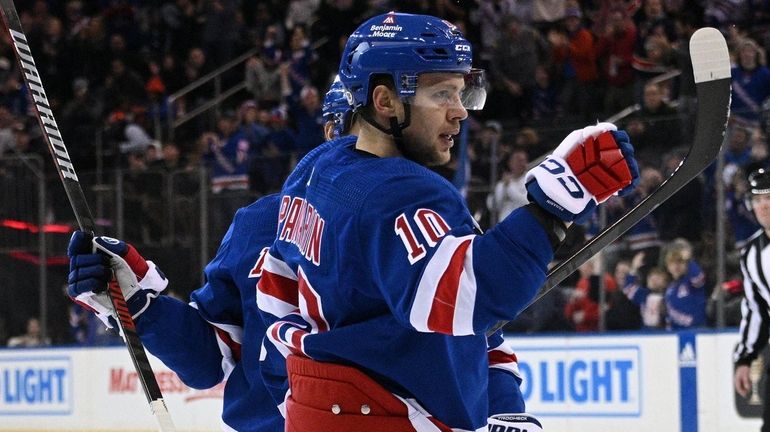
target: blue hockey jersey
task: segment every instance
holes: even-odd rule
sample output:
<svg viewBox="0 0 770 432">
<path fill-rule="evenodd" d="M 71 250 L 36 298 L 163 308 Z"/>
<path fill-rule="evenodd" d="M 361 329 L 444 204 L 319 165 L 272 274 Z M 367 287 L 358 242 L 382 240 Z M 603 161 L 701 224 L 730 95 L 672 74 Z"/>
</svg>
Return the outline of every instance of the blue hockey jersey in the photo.
<svg viewBox="0 0 770 432">
<path fill-rule="evenodd" d="M 518 210 L 483 236 L 459 194 L 447 180 L 404 158 L 380 158 L 355 150 L 352 143 L 334 147 L 318 157 L 305 181 L 288 182 L 282 193 L 277 238 L 267 255 L 257 295 L 259 308 L 276 321 L 268 330 L 267 337 L 280 350 L 307 356 L 316 360 L 356 366 L 402 398 L 413 399 L 440 421 L 458 430 L 485 430 L 490 405 L 488 343 L 483 333 L 500 320 L 512 320 L 533 297 L 545 278 L 546 267 L 553 254 L 546 233 L 527 209 Z"/>
<path fill-rule="evenodd" d="M 141 338 L 148 350 L 160 359 L 188 385 L 195 388 L 209 388 L 226 379 L 222 418 L 224 431 L 248 431 L 281 432 L 285 429 L 283 419 L 263 382 L 259 368 L 260 346 L 266 328 L 256 308 L 256 286 L 261 274 L 262 264 L 268 248 L 275 236 L 279 197 L 272 195 L 263 198 L 237 212 L 214 258 L 205 268 L 207 284 L 192 293 L 190 305 L 166 296 L 157 297 L 137 321 L 137 328 Z"/>
<path fill-rule="evenodd" d="M 690 260 L 686 273 L 678 279 L 670 282 L 665 293 L 667 319 L 671 329 L 676 330 L 706 326 L 706 307 L 705 276 L 696 261 Z"/>
</svg>

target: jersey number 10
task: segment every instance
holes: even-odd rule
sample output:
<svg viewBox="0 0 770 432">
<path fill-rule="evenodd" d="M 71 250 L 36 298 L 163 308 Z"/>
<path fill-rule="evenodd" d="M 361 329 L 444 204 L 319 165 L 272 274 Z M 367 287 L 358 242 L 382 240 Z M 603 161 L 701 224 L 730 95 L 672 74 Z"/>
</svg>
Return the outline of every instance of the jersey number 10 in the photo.
<svg viewBox="0 0 770 432">
<path fill-rule="evenodd" d="M 428 247 L 434 247 L 438 242 L 449 230 L 449 226 L 438 213 L 429 209 L 421 208 L 416 211 L 412 218 L 422 235 Z M 407 251 L 407 258 L 412 265 L 427 255 L 425 245 L 418 240 L 406 214 L 402 213 L 396 218 L 394 229 L 396 234 L 402 241 Z"/>
</svg>

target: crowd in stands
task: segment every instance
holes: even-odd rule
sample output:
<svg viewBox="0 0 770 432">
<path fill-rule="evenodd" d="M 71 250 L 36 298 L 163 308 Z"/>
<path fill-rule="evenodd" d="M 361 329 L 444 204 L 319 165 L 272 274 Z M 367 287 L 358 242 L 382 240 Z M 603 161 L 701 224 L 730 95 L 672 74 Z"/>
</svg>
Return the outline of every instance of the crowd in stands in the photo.
<svg viewBox="0 0 770 432">
<path fill-rule="evenodd" d="M 733 104 L 723 173 L 713 166 L 605 251 L 603 260 L 586 264 L 574 278 L 527 310 L 511 328 L 522 331 L 565 330 L 596 331 L 602 312 L 606 329 L 697 327 L 713 323 L 714 260 L 715 178 L 725 179 L 730 257 L 758 227 L 743 202 L 748 172 L 770 165 L 767 137 L 770 121 L 765 103 L 770 95 L 770 70 L 765 66 L 770 37 L 770 4 L 713 0 L 172 0 L 36 0 L 17 4 L 30 46 L 71 157 L 79 172 L 122 167 L 125 177 L 126 215 L 147 221 L 126 230 L 125 239 L 142 243 L 163 237 L 163 224 L 153 219 L 164 192 L 150 172 L 161 176 L 207 169 L 212 197 L 212 239 L 217 242 L 235 210 L 258 196 L 278 190 L 298 158 L 323 141 L 320 102 L 335 73 L 345 38 L 367 17 L 390 10 L 438 15 L 458 25 L 473 43 L 477 66 L 487 69 L 490 89 L 486 108 L 467 119 L 467 156 L 458 151 L 450 164 L 437 170 L 451 180 L 464 179 L 468 205 L 485 229 L 527 201 L 522 182 L 528 165 L 556 145 L 572 129 L 613 117 L 630 135 L 642 168 L 642 182 L 633 195 L 607 201 L 607 221 L 611 223 L 654 190 L 680 164 L 694 133 L 695 87 L 689 62 L 688 39 L 697 28 L 707 25 L 719 28 L 726 35 L 733 63 Z M 31 109 L 28 90 L 20 77 L 7 33 L 0 39 L 0 155 L 38 154 L 47 161 L 47 152 Z M 221 75 L 224 87 L 244 81 L 246 88 L 213 109 L 175 129 L 170 123 L 210 101 L 217 91 L 211 81 L 171 101 L 170 96 L 251 49 L 255 53 L 237 68 Z M 576 246 L 599 231 L 601 222 L 596 219 L 572 231 Z M 54 218 L 71 217 L 64 200 Z M 727 274 L 733 280 L 738 274 L 734 258 Z M 575 250 L 566 245 L 558 254 L 562 260 Z M 734 295 L 734 284 L 725 283 L 725 294 Z"/>
</svg>

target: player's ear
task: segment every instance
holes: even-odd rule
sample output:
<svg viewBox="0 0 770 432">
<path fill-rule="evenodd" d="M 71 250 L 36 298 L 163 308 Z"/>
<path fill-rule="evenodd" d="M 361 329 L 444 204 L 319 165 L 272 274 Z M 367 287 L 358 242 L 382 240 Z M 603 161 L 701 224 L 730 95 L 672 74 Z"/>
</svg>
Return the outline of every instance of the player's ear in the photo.
<svg viewBox="0 0 770 432">
<path fill-rule="evenodd" d="M 387 85 L 377 85 L 372 91 L 372 95 L 371 102 L 373 106 L 375 114 L 379 114 L 387 118 L 397 115 L 399 103 L 396 95 Z"/>
<path fill-rule="evenodd" d="M 334 137 L 333 129 L 334 127 L 334 122 L 332 121 L 326 121 L 324 125 L 324 137 L 328 142 L 328 140 L 332 140 Z"/>
</svg>

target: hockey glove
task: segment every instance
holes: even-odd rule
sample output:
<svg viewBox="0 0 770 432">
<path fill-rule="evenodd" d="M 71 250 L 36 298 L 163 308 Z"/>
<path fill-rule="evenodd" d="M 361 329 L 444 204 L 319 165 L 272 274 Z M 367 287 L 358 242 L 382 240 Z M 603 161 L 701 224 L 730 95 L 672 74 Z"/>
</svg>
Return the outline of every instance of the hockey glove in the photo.
<svg viewBox="0 0 770 432">
<path fill-rule="evenodd" d="M 166 288 L 168 281 L 152 261 L 147 261 L 138 253 L 134 247 L 122 241 L 106 237 L 92 237 L 83 231 L 75 231 L 72 236 L 68 249 L 70 260 L 70 273 L 68 279 L 68 295 L 76 302 L 91 310 L 109 327 L 113 327 L 110 318 L 115 319 L 115 313 L 106 291 L 109 283 L 117 283 L 121 289 L 132 317 L 136 319 L 149 305 L 152 299 L 156 297 Z"/>
<path fill-rule="evenodd" d="M 531 415 L 526 413 L 517 413 L 513 414 L 500 414 L 494 415 L 488 418 L 488 428 L 489 432 L 506 432 L 515 431 L 538 432 L 542 432 L 543 430 L 539 421 Z"/>
<path fill-rule="evenodd" d="M 581 222 L 587 218 L 596 206 L 616 194 L 623 195 L 631 191 L 638 183 L 639 169 L 627 134 L 609 123 L 600 123 L 570 133 L 554 151 L 541 163 L 526 174 L 526 186 L 530 199 L 550 213 L 567 222 Z"/>
</svg>

